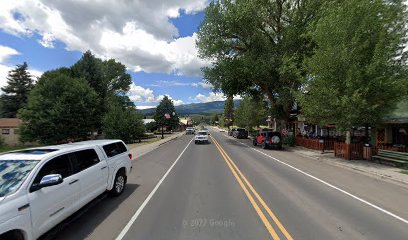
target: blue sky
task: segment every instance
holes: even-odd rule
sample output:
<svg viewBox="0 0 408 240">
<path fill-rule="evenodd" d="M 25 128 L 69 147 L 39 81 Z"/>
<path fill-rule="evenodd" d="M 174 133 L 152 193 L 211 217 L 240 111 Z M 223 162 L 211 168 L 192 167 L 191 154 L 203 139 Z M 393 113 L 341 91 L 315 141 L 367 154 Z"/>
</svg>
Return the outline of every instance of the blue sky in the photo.
<svg viewBox="0 0 408 240">
<path fill-rule="evenodd" d="M 16 65 L 26 61 L 33 75 L 40 76 L 42 72 L 64 66 L 70 66 L 80 58 L 83 52 L 89 49 L 97 56 L 103 58 L 114 58 L 126 65 L 133 81 L 129 95 L 138 107 L 156 106 L 164 95 L 169 95 L 176 105 L 198 102 L 206 102 L 216 100 L 223 100 L 223 94 L 214 94 L 210 84 L 203 82 L 201 75 L 200 68 L 210 63 L 198 58 L 195 45 L 196 35 L 200 23 L 204 17 L 203 10 L 208 3 L 208 0 L 173 0 L 127 1 L 101 0 L 97 2 L 68 0 L 58 0 L 54 1 L 42 0 L 2 0 L 2 6 L 0 10 L 0 85 L 5 86 L 7 72 Z"/>
</svg>

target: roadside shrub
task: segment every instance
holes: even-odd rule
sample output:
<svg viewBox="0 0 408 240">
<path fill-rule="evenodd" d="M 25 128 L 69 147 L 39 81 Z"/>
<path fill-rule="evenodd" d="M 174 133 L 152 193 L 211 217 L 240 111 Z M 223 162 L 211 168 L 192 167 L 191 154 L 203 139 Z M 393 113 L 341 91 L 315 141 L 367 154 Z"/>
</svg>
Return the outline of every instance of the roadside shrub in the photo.
<svg viewBox="0 0 408 240">
<path fill-rule="evenodd" d="M 295 146 L 295 137 L 293 136 L 286 136 L 285 138 L 284 136 L 283 143 L 285 145 L 287 145 L 292 147 Z"/>
</svg>

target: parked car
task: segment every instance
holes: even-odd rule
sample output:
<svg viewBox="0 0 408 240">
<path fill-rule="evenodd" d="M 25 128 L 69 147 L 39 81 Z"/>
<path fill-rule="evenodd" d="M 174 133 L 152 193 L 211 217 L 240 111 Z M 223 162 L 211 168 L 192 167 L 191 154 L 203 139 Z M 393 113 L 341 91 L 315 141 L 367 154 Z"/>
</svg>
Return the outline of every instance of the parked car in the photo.
<svg viewBox="0 0 408 240">
<path fill-rule="evenodd" d="M 192 127 L 187 127 L 186 130 L 186 135 L 191 134 L 195 134 L 195 129 Z"/>
<path fill-rule="evenodd" d="M 245 130 L 247 129 L 241 128 L 237 128 L 233 133 L 233 137 L 237 138 L 241 138 L 245 139 L 248 138 L 248 131 Z"/>
<path fill-rule="evenodd" d="M 282 138 L 280 133 L 276 132 L 271 129 L 263 128 L 265 129 L 260 129 L 258 134 L 257 135 L 253 140 L 253 145 L 255 146 L 259 145 L 264 149 L 270 148 L 277 149 L 282 149 Z"/>
<path fill-rule="evenodd" d="M 231 128 L 230 130 L 229 128 L 228 134 L 229 136 L 233 136 L 233 132 L 237 129 L 235 128 Z"/>
<path fill-rule="evenodd" d="M 6 239 L 31 240 L 36 239 L 105 191 L 109 191 L 111 195 L 118 196 L 124 191 L 128 176 L 132 170 L 131 156 L 126 146 L 121 140 L 97 140 L 35 148 L 7 153 L 0 155 L 0 239 Z"/>
<path fill-rule="evenodd" d="M 196 136 L 195 137 L 195 144 L 202 143 L 209 143 L 208 136 L 209 134 L 207 130 L 199 130 Z"/>
</svg>

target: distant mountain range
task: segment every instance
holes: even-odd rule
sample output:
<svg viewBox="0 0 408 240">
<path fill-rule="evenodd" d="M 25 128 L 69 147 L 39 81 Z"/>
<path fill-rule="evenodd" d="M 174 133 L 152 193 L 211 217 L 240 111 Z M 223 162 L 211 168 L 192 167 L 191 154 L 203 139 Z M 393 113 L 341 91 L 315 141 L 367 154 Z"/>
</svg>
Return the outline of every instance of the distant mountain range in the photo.
<svg viewBox="0 0 408 240">
<path fill-rule="evenodd" d="M 191 115 L 195 114 L 200 115 L 210 115 L 216 113 L 223 113 L 224 111 L 224 101 L 212 101 L 214 102 L 200 103 L 196 103 L 183 105 L 175 106 L 176 111 L 178 115 Z M 156 108 L 150 108 L 146 109 L 140 110 L 141 113 L 146 116 L 151 116 L 155 114 Z M 234 106 L 235 108 L 239 106 L 241 100 L 234 100 Z"/>
</svg>

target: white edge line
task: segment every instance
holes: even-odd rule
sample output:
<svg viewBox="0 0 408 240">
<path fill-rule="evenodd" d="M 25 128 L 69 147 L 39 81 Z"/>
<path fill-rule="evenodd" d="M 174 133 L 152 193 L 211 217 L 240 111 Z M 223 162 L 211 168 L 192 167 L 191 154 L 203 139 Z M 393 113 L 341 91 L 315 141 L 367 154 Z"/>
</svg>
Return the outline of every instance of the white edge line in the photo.
<svg viewBox="0 0 408 240">
<path fill-rule="evenodd" d="M 140 214 L 146 206 L 153 196 L 162 183 L 173 168 L 179 160 L 186 150 L 191 143 L 194 138 L 193 137 L 175 161 L 170 167 L 160 180 L 156 185 L 155 187 L 145 200 L 132 217 L 127 224 L 122 230 L 115 240 L 122 240 L 133 224 L 137 219 Z"/>
<path fill-rule="evenodd" d="M 353 198 L 363 203 L 384 213 L 404 223 L 408 224 L 408 220 L 405 219 L 393 213 L 378 206 L 367 201 L 348 192 L 325 181 L 312 175 L 301 170 L 289 164 L 282 161 L 263 152 L 253 147 L 246 144 L 233 139 L 234 140 L 239 143 L 246 146 L 251 149 L 264 155 L 284 165 L 313 179 L 340 192 L 345 194 L 352 198 Z M 229 137 L 225 136 L 223 136 L 227 138 Z"/>
</svg>

